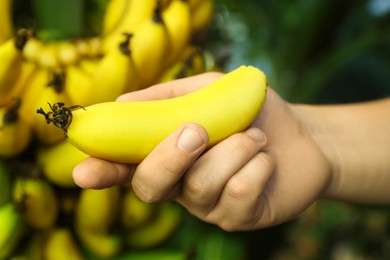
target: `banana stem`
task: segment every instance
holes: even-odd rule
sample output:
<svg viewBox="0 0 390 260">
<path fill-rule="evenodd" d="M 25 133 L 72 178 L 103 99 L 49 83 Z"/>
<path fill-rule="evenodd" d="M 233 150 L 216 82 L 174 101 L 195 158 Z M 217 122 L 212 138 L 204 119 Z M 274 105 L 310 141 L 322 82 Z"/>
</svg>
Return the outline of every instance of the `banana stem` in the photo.
<svg viewBox="0 0 390 260">
<path fill-rule="evenodd" d="M 80 37 L 83 31 L 84 17 L 84 12 L 85 0 L 33 0 L 33 7 L 37 25 L 37 37 L 45 41 L 65 39 Z"/>
</svg>

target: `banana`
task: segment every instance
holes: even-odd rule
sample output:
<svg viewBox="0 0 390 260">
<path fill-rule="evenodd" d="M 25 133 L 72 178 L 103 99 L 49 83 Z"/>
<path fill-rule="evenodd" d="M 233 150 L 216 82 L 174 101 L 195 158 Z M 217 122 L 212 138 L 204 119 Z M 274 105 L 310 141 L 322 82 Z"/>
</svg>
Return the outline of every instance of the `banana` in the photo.
<svg viewBox="0 0 390 260">
<path fill-rule="evenodd" d="M 46 239 L 44 247 L 44 259 L 49 260 L 80 260 L 85 259 L 83 256 L 78 244 L 77 243 L 76 239 L 70 229 L 65 227 L 57 227 L 50 231 Z"/>
<path fill-rule="evenodd" d="M 146 224 L 134 229 L 129 230 L 126 234 L 125 240 L 128 246 L 145 249 L 154 247 L 166 241 L 177 229 L 182 219 L 182 213 L 181 209 L 177 204 L 173 204 L 170 202 L 166 202 L 159 205 L 156 213 L 155 218 Z"/>
<path fill-rule="evenodd" d="M 35 135 L 37 136 L 39 141 L 45 144 L 49 145 L 57 143 L 64 139 L 63 133 L 51 125 L 48 126 L 46 121 L 36 113 L 37 107 L 45 107 L 49 108 L 48 102 L 52 103 L 61 101 L 69 103 L 71 102 L 69 97 L 62 87 L 63 76 L 61 73 L 57 74 L 52 72 L 47 69 L 38 69 L 29 83 L 29 87 L 24 96 L 21 111 L 22 116 L 30 123 Z"/>
<path fill-rule="evenodd" d="M 75 217 L 76 225 L 83 230 L 92 231 L 98 233 L 104 233 L 111 229 L 113 225 L 117 219 L 119 211 L 120 201 L 120 186 L 114 186 L 99 190 L 89 189 L 85 189 L 81 191 L 79 201 L 76 209 L 76 213 Z"/>
<path fill-rule="evenodd" d="M 67 41 L 59 41 L 54 43 L 54 47 L 56 54 L 55 52 L 59 65 L 63 68 L 75 64 L 81 59 L 81 55 L 80 55 L 76 46 L 73 42 Z"/>
<path fill-rule="evenodd" d="M 84 106 L 107 101 L 113 101 L 121 94 L 138 89 L 138 83 L 136 69 L 130 52 L 128 43 L 130 40 L 131 36 L 126 35 L 124 41 L 116 48 L 109 51 L 102 59 L 97 61 L 95 70 L 91 73 L 82 72 L 79 67 L 74 66 L 69 67 L 66 72 L 66 84 L 65 88 L 73 103 L 79 105 Z"/>
<path fill-rule="evenodd" d="M 174 0 L 169 6 L 162 14 L 171 42 L 171 46 L 167 64 L 168 66 L 174 63 L 178 58 L 185 48 L 189 42 L 191 34 L 191 11 L 187 0 Z"/>
<path fill-rule="evenodd" d="M 2 44 L 0 46 L 0 94 L 10 92 L 17 80 L 21 70 L 23 60 L 23 56 L 22 51 L 29 37 L 29 32 L 26 30 L 20 30 L 16 36 L 8 40 Z"/>
<path fill-rule="evenodd" d="M 62 126 L 68 141 L 82 151 L 92 156 L 122 163 L 139 163 L 150 153 L 157 144 L 183 124 L 187 122 L 194 122 L 204 126 L 209 135 L 209 147 L 226 138 L 236 132 L 241 131 L 248 127 L 256 117 L 261 109 L 266 96 L 266 87 L 267 83 L 265 74 L 257 68 L 250 66 L 242 66 L 223 76 L 209 85 L 201 89 L 183 96 L 171 99 L 147 101 L 119 102 L 109 102 L 97 104 L 82 109 L 72 110 L 63 105 L 62 110 L 66 110 L 69 116 Z"/>
<path fill-rule="evenodd" d="M 40 49 L 43 47 L 44 43 L 35 37 L 31 37 L 26 43 L 22 51 L 22 54 L 25 60 L 26 60 L 33 63 L 37 63 L 38 59 L 38 54 L 40 53 Z"/>
<path fill-rule="evenodd" d="M 43 179 L 37 178 L 18 178 L 15 182 L 15 186 L 13 192 L 13 200 L 22 202 L 25 208 L 23 213 L 26 224 L 30 227 L 37 230 L 47 230 L 53 227 L 57 221 L 58 211 L 58 199 L 53 187 L 50 183 Z"/>
<path fill-rule="evenodd" d="M 82 152 L 64 140 L 57 144 L 50 146 L 39 146 L 37 153 L 37 164 L 41 169 L 47 179 L 52 183 L 61 187 L 70 188 L 77 187 L 73 180 L 72 172 L 74 167 L 83 160 L 89 156 Z"/>
<path fill-rule="evenodd" d="M 84 247 L 95 256 L 102 258 L 106 258 L 111 259 L 117 255 L 122 250 L 124 245 L 123 238 L 119 233 L 104 233 L 96 232 L 89 230 L 83 229 L 77 226 L 76 227 L 76 233 L 83 247 Z M 95 260 L 95 257 L 91 258 Z"/>
<path fill-rule="evenodd" d="M 104 20 L 112 20 L 117 21 L 114 27 L 109 30 L 105 30 L 103 33 L 103 43 L 102 43 L 104 52 L 106 52 L 112 48 L 116 48 L 117 44 L 121 41 L 123 33 L 134 33 L 143 21 L 147 19 L 151 16 L 156 5 L 158 0 L 129 0 L 125 3 L 118 1 L 116 1 L 120 3 L 115 3 L 121 6 L 121 11 L 113 10 L 114 11 L 107 10 L 105 15 Z"/>
<path fill-rule="evenodd" d="M 25 226 L 23 222 L 21 205 L 11 202 L 9 202 L 0 207 L 0 224 L 1 228 L 0 231 L 0 259 L 9 259 L 10 254 L 14 251 L 23 236 L 25 232 Z"/>
<path fill-rule="evenodd" d="M 198 48 L 192 45 L 188 45 L 183 52 L 177 61 L 166 69 L 162 73 L 157 81 L 159 83 L 169 82 L 173 80 L 191 76 L 202 73 L 207 71 L 206 68 L 205 56 L 203 52 Z"/>
<path fill-rule="evenodd" d="M 167 64 L 167 60 L 171 47 L 171 40 L 161 14 L 161 6 L 157 5 L 152 15 L 142 23 L 134 33 L 134 35 L 130 42 L 130 48 L 132 51 L 132 56 L 139 75 L 139 82 L 140 88 L 144 88 L 153 84 L 162 70 Z"/>
<path fill-rule="evenodd" d="M 109 0 L 106 6 L 105 12 L 103 18 L 102 27 L 102 31 L 103 35 L 106 34 L 110 33 L 115 27 L 117 27 L 122 18 L 123 20 L 124 18 L 124 13 L 127 9 L 127 5 L 130 5 L 131 0 Z"/>
<path fill-rule="evenodd" d="M 8 158 L 13 157 L 21 153 L 26 149 L 30 142 L 32 135 L 31 127 L 29 125 L 20 115 L 20 107 L 21 99 L 16 99 L 11 105 L 0 108 L 0 157 Z"/>
<path fill-rule="evenodd" d="M 12 38 L 14 28 L 12 18 L 13 20 L 12 13 L 12 4 L 13 0 L 4 0 L 0 1 L 0 44 Z"/>
<path fill-rule="evenodd" d="M 60 70 L 61 65 L 57 55 L 56 44 L 53 42 L 45 42 L 37 51 L 36 58 L 37 64 L 40 68 L 47 69 L 51 71 L 56 71 Z"/>
<path fill-rule="evenodd" d="M 153 205 L 144 202 L 139 199 L 134 193 L 131 189 L 127 189 L 123 195 L 121 205 L 120 220 L 123 227 L 129 229 L 138 227 L 143 225 L 152 219 L 156 211 L 156 207 Z"/>
<path fill-rule="evenodd" d="M 206 29 L 207 30 L 208 26 L 211 22 L 214 16 L 214 1 L 212 0 L 204 0 L 197 4 L 194 8 L 192 14 L 192 30 L 194 34 L 199 34 L 197 35 L 204 33 Z"/>
<path fill-rule="evenodd" d="M 8 169 L 4 161 L 0 161 L 0 191 L 1 189 L 0 196 L 0 207 L 7 203 L 7 202 L 11 201 L 12 193 L 12 182 L 10 174 Z"/>
<path fill-rule="evenodd" d="M 32 63 L 27 61 L 24 61 L 19 75 L 17 79 L 12 88 L 7 90 L 7 92 L 3 93 L 0 90 L 0 106 L 3 106 L 10 102 L 12 102 L 13 99 L 18 98 L 23 99 L 23 96 L 28 86 L 28 82 L 34 73 L 37 68 L 36 68 L 35 64 Z"/>
</svg>

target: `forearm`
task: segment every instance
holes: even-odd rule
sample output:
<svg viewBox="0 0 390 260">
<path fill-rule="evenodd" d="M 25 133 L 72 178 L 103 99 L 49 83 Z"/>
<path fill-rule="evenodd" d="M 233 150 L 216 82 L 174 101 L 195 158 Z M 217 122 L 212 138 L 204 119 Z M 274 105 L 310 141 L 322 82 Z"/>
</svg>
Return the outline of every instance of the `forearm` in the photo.
<svg viewBox="0 0 390 260">
<path fill-rule="evenodd" d="M 390 204 L 390 98 L 382 100 L 345 105 L 314 106 L 302 105 L 297 105 L 293 107 L 302 123 L 328 160 L 331 166 L 331 180 L 323 195 L 323 197 L 363 203 L 379 203 Z"/>
</svg>

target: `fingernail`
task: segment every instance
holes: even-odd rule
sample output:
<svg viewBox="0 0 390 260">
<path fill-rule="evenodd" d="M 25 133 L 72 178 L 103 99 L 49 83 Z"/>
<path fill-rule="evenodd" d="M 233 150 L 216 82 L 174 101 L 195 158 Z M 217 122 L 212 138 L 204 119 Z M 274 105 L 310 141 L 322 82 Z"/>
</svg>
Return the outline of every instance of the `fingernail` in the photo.
<svg viewBox="0 0 390 260">
<path fill-rule="evenodd" d="M 256 128 L 251 128 L 246 131 L 246 134 L 258 142 L 260 142 L 261 143 L 266 141 L 266 137 L 265 135 L 260 129 Z"/>
<path fill-rule="evenodd" d="M 178 148 L 186 152 L 191 153 L 195 151 L 201 147 L 204 143 L 204 141 L 200 135 L 194 130 L 190 128 L 185 128 L 181 134 L 178 141 Z"/>
</svg>

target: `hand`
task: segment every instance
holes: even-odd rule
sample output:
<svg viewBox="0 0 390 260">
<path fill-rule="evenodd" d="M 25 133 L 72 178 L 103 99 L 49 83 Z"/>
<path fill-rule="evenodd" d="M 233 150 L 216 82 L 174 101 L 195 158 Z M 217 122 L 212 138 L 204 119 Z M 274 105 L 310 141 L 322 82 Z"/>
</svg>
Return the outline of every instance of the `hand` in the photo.
<svg viewBox="0 0 390 260">
<path fill-rule="evenodd" d="M 95 158 L 89 158 L 78 165 L 74 170 L 74 180 L 80 186 L 86 188 L 102 188 L 130 181 L 134 191 L 144 201 L 152 203 L 168 200 L 175 200 L 184 206 L 190 212 L 204 221 L 216 224 L 226 230 L 251 230 L 271 226 L 290 220 L 302 212 L 315 200 L 320 196 L 330 179 L 330 165 L 315 142 L 311 138 L 296 109 L 277 95 L 270 87 L 265 104 L 256 121 L 245 131 L 233 135 L 206 151 L 208 137 L 206 131 L 199 125 L 190 122 L 182 126 L 160 143 L 145 160 L 138 165 L 128 165 L 109 162 Z M 201 75 L 171 82 L 121 96 L 117 101 L 169 98 L 184 95 L 208 84 L 222 75 L 217 73 L 207 73 Z"/>
</svg>

